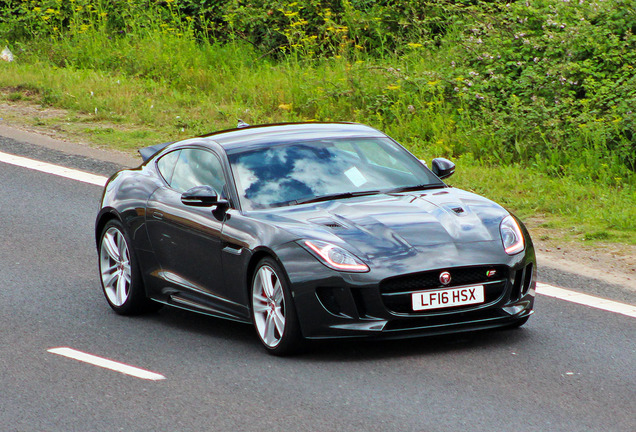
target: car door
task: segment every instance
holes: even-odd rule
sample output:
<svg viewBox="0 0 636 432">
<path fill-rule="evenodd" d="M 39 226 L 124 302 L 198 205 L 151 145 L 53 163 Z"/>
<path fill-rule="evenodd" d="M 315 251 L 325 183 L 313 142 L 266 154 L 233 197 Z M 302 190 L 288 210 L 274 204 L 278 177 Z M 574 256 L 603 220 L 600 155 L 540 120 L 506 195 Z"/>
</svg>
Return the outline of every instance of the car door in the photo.
<svg viewBox="0 0 636 432">
<path fill-rule="evenodd" d="M 166 181 L 166 185 L 157 189 L 151 196 L 147 204 L 146 220 L 148 232 L 152 247 L 161 267 L 161 273 L 158 277 L 162 297 L 183 306 L 210 309 L 214 314 L 235 316 L 244 314 L 244 307 L 229 299 L 223 292 L 223 282 L 224 278 L 221 257 L 222 242 L 221 235 L 226 212 L 212 207 L 201 207 L 183 204 L 181 200 L 182 193 L 196 186 L 212 186 L 221 196 L 226 187 L 226 179 L 222 164 L 218 156 L 212 151 L 202 148 L 184 148 L 164 155 L 157 161 L 157 167 Z"/>
</svg>

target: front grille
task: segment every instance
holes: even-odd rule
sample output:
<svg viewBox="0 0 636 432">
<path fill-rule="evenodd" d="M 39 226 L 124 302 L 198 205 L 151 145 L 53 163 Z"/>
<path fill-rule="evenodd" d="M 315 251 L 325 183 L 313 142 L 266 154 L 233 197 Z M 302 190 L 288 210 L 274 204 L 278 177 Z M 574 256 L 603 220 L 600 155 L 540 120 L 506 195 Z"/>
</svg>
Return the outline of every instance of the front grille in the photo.
<svg viewBox="0 0 636 432">
<path fill-rule="evenodd" d="M 380 285 L 380 290 L 382 294 L 401 292 L 412 292 L 435 288 L 442 288 L 485 283 L 486 282 L 507 279 L 509 274 L 509 269 L 505 266 L 478 266 L 470 267 L 442 269 L 385 279 Z M 447 285 L 441 285 L 439 278 L 440 274 L 447 270 L 451 275 L 451 282 Z M 487 272 L 495 270 L 495 274 L 490 277 L 487 276 Z"/>
<path fill-rule="evenodd" d="M 501 297 L 505 291 L 509 275 L 509 268 L 505 266 L 475 266 L 471 267 L 440 269 L 437 270 L 390 278 L 381 282 L 380 287 L 383 302 L 386 308 L 396 313 L 423 314 L 431 311 L 414 312 L 412 308 L 412 293 L 427 290 L 469 285 L 483 284 L 485 291 L 485 303 L 492 303 Z M 451 273 L 451 282 L 447 285 L 442 285 L 439 279 L 440 274 L 445 271 Z M 475 308 L 475 304 L 442 309 L 433 312 L 446 311 L 452 311 Z"/>
</svg>

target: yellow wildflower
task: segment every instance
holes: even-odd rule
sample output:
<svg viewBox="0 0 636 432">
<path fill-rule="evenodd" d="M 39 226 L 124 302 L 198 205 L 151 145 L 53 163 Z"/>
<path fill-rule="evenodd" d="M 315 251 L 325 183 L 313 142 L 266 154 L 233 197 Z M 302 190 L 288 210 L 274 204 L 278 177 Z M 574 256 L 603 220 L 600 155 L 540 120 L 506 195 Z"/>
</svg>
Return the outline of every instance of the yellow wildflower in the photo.
<svg viewBox="0 0 636 432">
<path fill-rule="evenodd" d="M 288 104 L 282 103 L 277 107 L 279 108 L 283 110 L 284 110 L 288 111 L 292 109 L 292 104 Z"/>
</svg>

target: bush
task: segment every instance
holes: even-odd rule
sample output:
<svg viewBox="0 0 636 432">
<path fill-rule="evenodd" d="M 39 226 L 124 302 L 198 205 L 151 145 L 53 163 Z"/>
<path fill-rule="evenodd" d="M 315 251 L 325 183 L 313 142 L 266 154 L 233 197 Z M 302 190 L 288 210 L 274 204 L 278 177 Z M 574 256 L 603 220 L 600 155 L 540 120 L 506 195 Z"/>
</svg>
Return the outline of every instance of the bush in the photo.
<svg viewBox="0 0 636 432">
<path fill-rule="evenodd" d="M 474 149 L 479 156 L 500 158 L 507 163 L 518 161 L 547 165 L 557 173 L 566 171 L 594 179 L 606 177 L 619 184 L 636 169 L 636 147 L 634 133 L 636 122 L 636 81 L 634 70 L 636 63 L 636 10 L 633 1 L 614 0 L 602 3 L 541 1 L 516 3 L 498 6 L 496 14 L 481 13 L 475 20 L 462 24 L 466 29 L 459 54 L 462 58 L 448 69 L 447 97 L 484 120 L 484 128 L 473 133 L 493 134 L 498 147 Z"/>
</svg>

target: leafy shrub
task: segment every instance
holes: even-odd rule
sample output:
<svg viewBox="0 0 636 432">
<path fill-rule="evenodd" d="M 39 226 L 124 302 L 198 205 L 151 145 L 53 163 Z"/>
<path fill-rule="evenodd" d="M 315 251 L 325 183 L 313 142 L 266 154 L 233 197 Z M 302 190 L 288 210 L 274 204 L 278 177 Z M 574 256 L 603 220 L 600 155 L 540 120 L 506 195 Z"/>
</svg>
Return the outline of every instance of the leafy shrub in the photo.
<svg viewBox="0 0 636 432">
<path fill-rule="evenodd" d="M 636 8 L 633 1 L 614 0 L 601 3 L 552 1 L 521 2 L 493 7 L 497 13 L 481 13 L 477 18 L 462 24 L 466 28 L 459 53 L 462 58 L 446 69 L 449 75 L 446 96 L 484 120 L 483 126 L 473 132 L 494 135 L 496 147 L 475 149 L 475 153 L 484 158 L 496 157 L 507 163 L 518 161 L 547 165 L 556 173 L 569 172 L 594 179 L 605 177 L 618 184 L 633 173 L 636 166 L 636 138 L 633 133 L 636 123 L 636 78 L 634 67 L 636 63 Z"/>
</svg>

